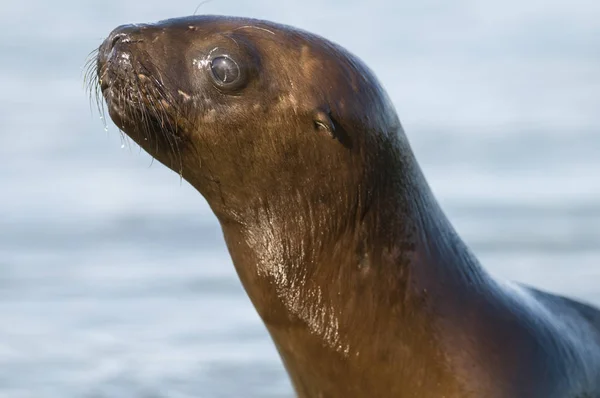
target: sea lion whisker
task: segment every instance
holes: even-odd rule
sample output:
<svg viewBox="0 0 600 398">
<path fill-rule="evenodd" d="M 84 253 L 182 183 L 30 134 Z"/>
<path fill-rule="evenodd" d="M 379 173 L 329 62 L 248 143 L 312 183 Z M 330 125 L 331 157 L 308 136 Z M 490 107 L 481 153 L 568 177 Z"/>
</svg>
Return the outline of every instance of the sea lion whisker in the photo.
<svg viewBox="0 0 600 398">
<path fill-rule="evenodd" d="M 89 52 L 87 56 L 86 55 L 86 60 L 93 60 L 95 61 L 100 49 L 98 47 Z"/>
<path fill-rule="evenodd" d="M 94 91 L 96 83 L 95 79 L 91 74 L 90 72 L 86 72 L 86 74 L 84 78 L 84 88 L 88 96 L 88 99 L 90 108 L 90 112 L 93 113 L 93 99 Z"/>
<path fill-rule="evenodd" d="M 268 29 L 252 25 L 245 25 L 234 29 L 233 31 L 238 31 L 236 30 L 251 28 L 251 29 L 255 29 L 267 32 L 273 35 L 276 35 L 276 33 Z"/>
<path fill-rule="evenodd" d="M 195 9 L 193 15 L 195 16 L 200 8 L 202 6 L 214 0 L 205 0 L 198 4 L 198 5 Z"/>
<path fill-rule="evenodd" d="M 106 111 L 105 104 L 102 98 L 102 95 L 101 88 L 98 80 L 95 89 L 95 100 L 100 117 L 103 122 L 105 130 L 107 130 L 108 126 L 108 122 L 106 116 Z"/>
<path fill-rule="evenodd" d="M 164 86 L 162 86 L 162 82 L 156 81 L 156 90 L 160 94 L 156 101 L 161 108 L 161 112 L 164 116 L 169 126 L 168 130 L 170 133 L 167 138 L 171 148 L 171 152 L 175 158 L 179 160 L 180 166 L 179 173 L 181 177 L 183 172 L 182 157 L 179 145 L 179 119 L 187 120 L 186 116 L 181 111 L 178 101 L 169 94 Z M 169 115 L 169 110 L 175 112 L 174 118 Z"/>
<path fill-rule="evenodd" d="M 95 62 L 88 62 L 86 66 L 85 65 L 84 75 L 84 79 L 83 79 L 85 90 L 89 93 L 94 85 L 95 85 L 97 77 L 97 69 L 96 71 L 97 66 L 96 66 Z"/>
<path fill-rule="evenodd" d="M 168 102 L 166 95 L 161 95 L 160 89 L 154 86 L 147 97 L 150 102 L 151 106 L 149 109 L 154 112 L 162 127 L 162 134 L 167 141 L 169 145 L 171 152 L 174 156 L 181 157 L 177 141 L 177 122 L 172 121 L 162 101 Z M 155 92 L 158 92 L 159 96 L 155 96 Z"/>
<path fill-rule="evenodd" d="M 122 90 L 118 90 L 114 95 L 114 100 L 117 104 L 118 107 L 126 114 L 127 114 L 127 110 L 123 105 L 123 95 Z M 125 133 L 123 125 L 116 125 L 117 128 L 120 134 L 121 141 L 122 145 L 122 147 L 128 146 L 129 144 L 129 139 L 130 137 Z"/>
<path fill-rule="evenodd" d="M 90 106 L 90 110 L 93 114 L 92 105 L 92 94 L 94 90 L 98 83 L 97 64 L 96 59 L 90 57 L 86 62 L 84 69 L 84 75 L 83 82 L 85 90 L 89 97 Z M 96 99 L 96 106 L 98 107 L 99 96 Z"/>
<path fill-rule="evenodd" d="M 145 137 L 146 140 L 150 140 L 154 142 L 157 148 L 159 147 L 158 134 L 151 126 L 150 118 L 152 117 L 153 112 L 153 107 L 152 103 L 153 97 L 151 92 L 149 92 L 150 87 L 146 87 L 143 92 L 141 89 L 142 83 L 138 73 L 135 77 L 137 83 L 135 87 L 137 92 L 138 102 L 139 100 L 138 110 L 140 113 L 140 117 L 142 120 L 144 125 Z"/>
<path fill-rule="evenodd" d="M 147 140 L 151 139 L 151 135 L 153 132 L 150 125 L 150 121 L 148 117 L 149 116 L 147 108 L 143 103 L 144 99 L 144 96 L 141 90 L 140 86 L 142 83 L 140 79 L 138 74 L 135 79 L 137 79 L 135 87 L 140 103 L 138 110 L 140 114 L 140 119 L 143 125 L 144 135 L 144 139 Z"/>
<path fill-rule="evenodd" d="M 153 113 L 161 128 L 160 127 L 161 136 L 166 140 L 170 147 L 173 151 L 173 146 L 171 140 L 172 135 L 171 130 L 171 125 L 168 116 L 164 110 L 161 105 L 160 100 L 153 95 L 150 95 L 148 98 L 152 106 L 148 109 Z M 158 146 L 158 140 L 157 143 Z"/>
<path fill-rule="evenodd" d="M 98 64 L 98 59 L 99 49 L 95 49 L 89 53 L 88 58 L 86 61 L 86 70 L 84 78 L 84 83 L 87 83 L 85 89 L 89 96 L 90 110 L 93 114 L 92 106 L 92 102 L 95 102 L 97 110 L 102 120 L 103 120 L 104 128 L 107 129 L 107 125 L 104 102 L 101 98 L 102 97 L 100 88 L 100 84 L 98 72 L 99 69 Z"/>
<path fill-rule="evenodd" d="M 90 104 L 92 100 L 96 104 L 96 109 L 101 117 L 104 119 L 105 114 L 104 109 L 104 103 L 102 99 L 102 95 L 101 91 L 98 77 L 94 77 L 94 81 L 90 82 L 90 86 L 93 86 L 93 90 L 92 88 L 88 89 L 90 90 L 89 96 L 90 94 Z"/>
<path fill-rule="evenodd" d="M 178 120 L 182 120 L 189 124 L 190 122 L 186 115 L 182 110 L 178 100 L 169 93 L 164 85 L 164 81 L 157 79 L 153 74 L 149 73 L 150 78 L 154 83 L 154 88 L 158 91 L 160 99 L 158 100 L 164 113 L 168 115 L 168 113 L 163 104 L 161 100 L 166 102 L 168 106 L 174 110 L 175 114 L 173 123 L 175 131 L 174 130 L 175 137 L 178 137 L 177 130 L 179 126 Z M 148 67 L 142 64 L 142 67 L 148 72 L 151 70 Z M 154 69 L 160 72 L 160 68 L 153 64 Z M 181 156 L 180 154 L 177 156 Z"/>
<path fill-rule="evenodd" d="M 86 57 L 86 59 L 82 68 L 82 70 L 88 70 L 91 64 L 92 65 L 96 66 L 95 65 L 97 61 L 97 55 L 98 51 L 97 49 L 93 51 Z"/>
</svg>

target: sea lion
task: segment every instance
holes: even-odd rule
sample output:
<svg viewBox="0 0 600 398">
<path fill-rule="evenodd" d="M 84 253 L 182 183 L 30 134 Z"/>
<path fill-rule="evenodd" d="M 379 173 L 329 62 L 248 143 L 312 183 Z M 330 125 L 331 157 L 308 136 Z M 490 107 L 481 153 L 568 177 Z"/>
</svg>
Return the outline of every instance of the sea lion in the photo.
<svg viewBox="0 0 600 398">
<path fill-rule="evenodd" d="M 99 86 L 113 122 L 152 156 L 182 176 L 204 196 L 220 222 L 228 249 L 243 285 L 273 339 L 299 397 L 537 398 L 600 397 L 600 311 L 585 304 L 491 277 L 459 237 L 435 199 L 415 159 L 390 99 L 372 72 L 360 60 L 336 44 L 302 30 L 265 21 L 219 16 L 195 16 L 139 25 L 123 25 L 112 32 L 98 50 L 96 69 Z"/>
</svg>

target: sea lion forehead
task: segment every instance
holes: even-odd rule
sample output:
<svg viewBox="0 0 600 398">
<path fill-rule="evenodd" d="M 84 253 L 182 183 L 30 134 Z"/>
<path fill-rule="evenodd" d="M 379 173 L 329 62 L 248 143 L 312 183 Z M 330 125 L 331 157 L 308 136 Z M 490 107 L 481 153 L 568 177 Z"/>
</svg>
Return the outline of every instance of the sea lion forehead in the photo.
<svg viewBox="0 0 600 398">
<path fill-rule="evenodd" d="M 282 33 L 288 33 L 296 31 L 300 32 L 299 30 L 290 26 L 283 25 L 268 21 L 250 18 L 237 17 L 214 15 L 195 15 L 193 16 L 181 17 L 163 20 L 156 22 L 153 25 L 164 30 L 174 29 L 179 30 L 202 30 L 216 32 L 226 33 L 248 29 L 253 29 L 269 35 L 276 35 Z"/>
<path fill-rule="evenodd" d="M 268 41 L 272 45 L 281 46 L 298 51 L 297 56 L 306 55 L 309 47 L 316 51 L 321 48 L 330 53 L 333 49 L 339 50 L 337 45 L 320 36 L 292 26 L 259 19 L 213 15 L 196 15 L 163 20 L 149 25 L 161 31 L 189 31 L 208 36 L 216 34 L 243 36 L 251 40 L 264 39 L 263 43 Z"/>
<path fill-rule="evenodd" d="M 244 45 L 237 41 L 241 38 L 246 39 L 246 44 L 253 43 L 258 54 L 274 59 L 273 63 L 283 69 L 293 70 L 309 80 L 318 79 L 323 69 L 327 68 L 329 77 L 349 66 L 358 66 L 351 60 L 352 56 L 344 49 L 324 38 L 312 33 L 290 26 L 260 19 L 214 15 L 197 15 L 163 20 L 151 25 L 157 29 L 166 32 L 177 32 L 188 31 L 193 36 L 186 36 L 174 35 L 180 40 L 184 37 L 199 37 L 210 41 L 216 36 L 224 36 L 235 42 L 237 46 Z M 351 85 L 356 87 L 356 79 L 350 75 Z"/>
<path fill-rule="evenodd" d="M 346 58 L 348 54 L 336 45 L 324 38 L 301 29 L 286 25 L 258 19 L 215 15 L 195 15 L 162 20 L 149 24 L 127 25 L 132 28 L 152 34 L 164 33 L 179 40 L 186 38 L 192 40 L 199 38 L 211 40 L 213 36 L 223 35 L 235 39 L 243 37 L 252 42 L 260 41 L 262 49 L 281 55 L 282 50 L 287 56 L 284 62 L 293 62 L 296 66 L 301 65 L 311 58 L 334 58 L 339 61 L 339 57 Z M 179 35 L 187 31 L 190 35 Z"/>
</svg>

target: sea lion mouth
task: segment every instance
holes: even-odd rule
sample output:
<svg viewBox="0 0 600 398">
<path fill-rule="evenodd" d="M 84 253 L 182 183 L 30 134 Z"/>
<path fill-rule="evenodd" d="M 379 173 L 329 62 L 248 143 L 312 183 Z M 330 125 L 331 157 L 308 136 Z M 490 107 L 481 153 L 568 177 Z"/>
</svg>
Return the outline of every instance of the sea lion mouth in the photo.
<svg viewBox="0 0 600 398">
<path fill-rule="evenodd" d="M 100 69 L 99 78 L 100 91 L 109 109 L 109 113 L 120 129 L 127 133 L 127 124 L 147 123 L 154 124 L 161 122 L 163 130 L 173 128 L 175 122 L 169 113 L 174 107 L 162 88 L 162 84 L 154 79 L 151 75 L 140 73 L 134 69 L 126 69 L 118 65 L 108 65 Z M 118 123 L 119 119 L 122 123 Z"/>
<path fill-rule="evenodd" d="M 154 124 L 159 121 L 163 124 L 162 128 L 171 129 L 173 121 L 170 112 L 174 107 L 174 103 L 171 99 L 162 81 L 154 77 L 147 67 L 134 56 L 131 51 L 119 51 L 111 48 L 111 53 L 107 59 L 98 54 L 98 82 L 101 93 L 108 106 L 111 116 L 121 130 L 128 134 L 127 124 L 149 123 Z"/>
</svg>

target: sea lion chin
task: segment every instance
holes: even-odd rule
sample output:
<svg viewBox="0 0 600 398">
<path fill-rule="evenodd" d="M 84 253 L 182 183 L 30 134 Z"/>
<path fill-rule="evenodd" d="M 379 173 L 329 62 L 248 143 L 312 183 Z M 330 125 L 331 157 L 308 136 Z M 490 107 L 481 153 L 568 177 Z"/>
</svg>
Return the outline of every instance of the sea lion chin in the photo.
<svg viewBox="0 0 600 398">
<path fill-rule="evenodd" d="M 414 156 L 390 100 L 372 72 L 357 58 L 339 46 L 308 32 L 266 21 L 218 16 L 196 16 L 140 25 L 124 25 L 114 30 L 99 48 L 96 66 L 98 85 L 114 123 L 152 156 L 178 173 L 205 197 L 221 224 L 229 252 L 244 287 L 272 337 L 299 397 L 423 397 L 556 398 L 600 396 L 600 311 L 584 304 L 490 277 L 460 238 L 435 200 Z"/>
</svg>

